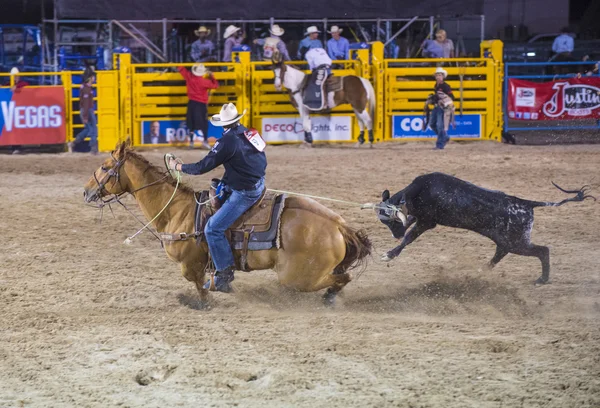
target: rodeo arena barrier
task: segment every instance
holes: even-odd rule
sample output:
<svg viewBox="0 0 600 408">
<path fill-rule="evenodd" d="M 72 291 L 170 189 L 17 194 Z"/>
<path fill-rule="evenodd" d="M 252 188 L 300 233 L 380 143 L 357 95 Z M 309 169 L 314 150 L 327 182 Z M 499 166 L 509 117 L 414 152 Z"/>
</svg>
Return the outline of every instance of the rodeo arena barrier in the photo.
<svg viewBox="0 0 600 408">
<path fill-rule="evenodd" d="M 440 64 L 448 73 L 447 81 L 454 90 L 456 111 L 455 126 L 450 128 L 449 133 L 453 140 L 501 140 L 505 120 L 503 105 L 503 47 L 499 40 L 481 42 L 479 58 L 433 59 L 384 59 L 384 44 L 380 42 L 364 43 L 353 46 L 348 60 L 334 62 L 333 74 L 337 76 L 356 75 L 371 82 L 376 92 L 373 123 L 375 142 L 434 140 L 435 136 L 431 129 L 423 130 L 423 105 L 434 86 L 433 72 Z M 132 62 L 130 53 L 113 54 L 113 70 L 97 70 L 95 89 L 95 103 L 98 122 L 98 147 L 100 151 L 111 151 L 119 141 L 131 138 L 135 146 L 149 146 L 152 142 L 149 136 L 151 124 L 156 121 L 160 126 L 160 143 L 151 146 L 183 146 L 188 144 L 188 134 L 185 124 L 187 98 L 185 83 L 175 67 L 193 65 L 168 63 L 137 64 Z M 0 83 L 9 85 L 0 87 L 0 103 L 2 108 L 0 146 L 60 145 L 72 140 L 83 126 L 79 117 L 79 94 L 82 71 L 23 73 L 23 80 L 44 85 L 30 85 L 11 91 L 15 78 L 9 74 L 0 74 Z M 234 51 L 232 63 L 205 63 L 219 82 L 219 88 L 211 92 L 208 109 L 208 115 L 217 114 L 224 103 L 234 102 L 240 111 L 246 109 L 248 113 L 242 122 L 257 129 L 269 144 L 300 143 L 304 137 L 302 123 L 286 92 L 275 91 L 274 75 L 269 62 L 251 62 L 248 51 Z M 328 112 L 310 115 L 315 142 L 356 142 L 359 134 L 357 119 L 349 105 L 342 105 Z M 220 138 L 221 131 L 210 124 L 208 138 Z M 293 65 L 306 69 L 305 61 L 291 61 Z M 45 77 L 49 81 L 33 81 L 37 77 Z"/>
</svg>

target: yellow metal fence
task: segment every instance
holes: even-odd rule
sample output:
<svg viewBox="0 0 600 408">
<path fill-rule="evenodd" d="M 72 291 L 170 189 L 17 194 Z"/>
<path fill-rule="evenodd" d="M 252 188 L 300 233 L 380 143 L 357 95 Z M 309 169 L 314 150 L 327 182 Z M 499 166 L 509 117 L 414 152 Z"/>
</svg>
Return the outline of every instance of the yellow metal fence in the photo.
<svg viewBox="0 0 600 408">
<path fill-rule="evenodd" d="M 375 91 L 375 111 L 373 126 L 376 141 L 395 140 L 420 140 L 420 137 L 397 137 L 394 127 L 399 118 L 422 116 L 424 101 L 434 88 L 433 71 L 441 64 L 448 73 L 447 81 L 454 90 L 457 115 L 481 115 L 481 139 L 500 140 L 502 125 L 502 42 L 495 40 L 481 43 L 481 58 L 437 60 L 420 59 L 389 60 L 383 59 L 383 43 L 373 43 L 370 50 L 353 50 L 349 61 L 335 61 L 334 75 L 356 75 L 371 81 Z M 96 95 L 99 135 L 99 150 L 106 151 L 113 149 L 117 142 L 130 137 L 135 145 L 142 145 L 142 122 L 158 120 L 185 120 L 187 100 L 185 81 L 175 68 L 180 65 L 189 66 L 193 64 L 132 64 L 130 54 L 115 54 L 115 70 L 97 72 Z M 244 123 L 261 130 L 266 119 L 281 118 L 299 118 L 289 99 L 287 92 L 278 92 L 274 86 L 274 75 L 267 62 L 251 62 L 249 52 L 234 53 L 234 63 L 206 63 L 220 84 L 219 88 L 211 92 L 208 107 L 209 115 L 216 114 L 224 103 L 235 102 L 239 110 L 249 110 Z M 79 120 L 79 84 L 74 84 L 73 77 L 80 76 L 82 72 L 56 72 L 52 73 L 24 73 L 23 76 L 46 76 L 65 88 L 66 104 L 67 140 L 71 140 L 82 126 Z M 359 130 L 350 105 L 342 105 L 331 110 L 326 116 L 349 116 L 352 124 L 352 137 L 347 141 L 355 141 Z M 0 83 L 5 83 L 10 76 L 0 73 Z M 305 62 L 290 62 L 300 68 L 305 68 Z"/>
</svg>

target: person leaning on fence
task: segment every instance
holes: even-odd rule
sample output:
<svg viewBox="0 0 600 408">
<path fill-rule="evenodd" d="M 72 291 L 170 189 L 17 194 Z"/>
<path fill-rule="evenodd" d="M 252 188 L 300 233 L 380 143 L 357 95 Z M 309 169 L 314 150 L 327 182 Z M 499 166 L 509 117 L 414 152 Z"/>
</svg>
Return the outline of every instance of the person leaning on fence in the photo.
<svg viewBox="0 0 600 408">
<path fill-rule="evenodd" d="M 435 105 L 431 117 L 430 127 L 437 134 L 436 149 L 442 150 L 450 139 L 447 133 L 451 122 L 453 121 L 454 111 L 454 96 L 451 87 L 444 81 L 447 76 L 447 71 L 438 66 L 434 74 L 436 82 L 434 89 L 434 96 L 427 100 Z"/>
<path fill-rule="evenodd" d="M 445 30 L 441 29 L 436 32 L 435 37 L 436 37 L 435 41 L 442 49 L 443 54 L 443 58 L 455 58 L 455 51 L 453 41 L 447 38 L 447 34 Z"/>
<path fill-rule="evenodd" d="M 211 72 L 207 70 L 203 64 L 195 64 L 190 71 L 186 68 L 181 66 L 177 68 L 186 81 L 187 95 L 189 100 L 187 106 L 186 122 L 189 134 L 190 144 L 190 149 L 194 148 L 194 138 L 198 136 L 198 131 L 202 132 L 202 146 L 207 149 L 211 149 L 208 143 L 208 130 L 207 107 L 210 89 L 217 89 L 219 85 Z"/>
<path fill-rule="evenodd" d="M 327 41 L 327 50 L 329 57 L 333 60 L 347 60 L 349 56 L 349 41 L 345 38 L 340 36 L 343 30 L 337 26 L 332 26 L 331 31 L 327 32 L 332 35 L 331 39 Z"/>
<path fill-rule="evenodd" d="M 316 26 L 311 26 L 307 28 L 306 35 L 307 35 L 300 43 L 298 48 L 297 57 L 300 60 L 304 60 L 306 52 L 311 49 L 318 48 L 323 48 L 323 44 L 318 38 L 320 32 Z"/>
<path fill-rule="evenodd" d="M 208 38 L 209 33 L 210 35 L 210 30 L 204 26 L 200 26 L 199 29 L 194 31 L 195 35 L 200 38 L 192 43 L 191 50 L 191 57 L 192 61 L 200 63 L 204 62 L 215 61 L 214 52 L 215 51 L 214 44 Z"/>
<path fill-rule="evenodd" d="M 223 58 L 223 62 L 232 62 L 232 51 L 235 46 L 241 45 L 244 38 L 240 28 L 233 25 L 231 25 L 226 28 L 223 38 L 224 37 L 225 40 Z"/>
<path fill-rule="evenodd" d="M 21 79 L 20 75 L 19 77 L 20 72 L 18 68 L 17 67 L 13 67 L 10 71 L 10 75 L 14 77 L 13 81 L 13 85 L 11 87 L 11 91 L 14 92 L 19 92 L 19 90 L 29 85 L 29 83 Z M 10 84 L 10 79 L 9 82 Z"/>
<path fill-rule="evenodd" d="M 73 141 L 68 143 L 68 150 L 72 153 L 76 145 L 82 142 L 86 137 L 90 136 L 90 145 L 91 153 L 95 155 L 98 151 L 97 134 L 98 135 L 96 117 L 94 111 L 94 102 L 93 85 L 95 78 L 95 73 L 91 67 L 87 67 L 82 78 L 83 83 L 80 89 L 80 104 L 80 116 L 81 120 L 84 125 L 84 128 Z"/>
<path fill-rule="evenodd" d="M 291 60 L 285 43 L 280 37 L 284 34 L 285 30 L 284 30 L 278 25 L 273 25 L 269 30 L 271 36 L 264 39 L 255 39 L 253 44 L 257 44 L 263 47 L 263 61 L 271 61 L 273 57 L 276 49 L 278 50 L 283 60 L 287 61 Z"/>
<path fill-rule="evenodd" d="M 216 270 L 214 284 L 217 291 L 229 293 L 232 289 L 230 284 L 234 279 L 235 261 L 230 244 L 225 234 L 231 225 L 260 199 L 265 188 L 265 173 L 267 165 L 267 159 L 263 150 L 266 145 L 258 133 L 254 129 L 249 130 L 239 123 L 246 112 L 239 114 L 234 104 L 230 103 L 224 105 L 218 115 L 214 115 L 211 120 L 211 124 L 224 128 L 222 137 L 215 144 L 211 151 L 201 161 L 191 164 L 183 164 L 180 160 L 172 159 L 168 164 L 170 168 L 187 174 L 196 175 L 204 174 L 222 165 L 226 169 L 221 181 L 225 195 L 222 206 L 208 221 L 204 230 L 210 253 L 213 259 Z M 209 282 L 203 288 L 212 289 Z"/>
</svg>

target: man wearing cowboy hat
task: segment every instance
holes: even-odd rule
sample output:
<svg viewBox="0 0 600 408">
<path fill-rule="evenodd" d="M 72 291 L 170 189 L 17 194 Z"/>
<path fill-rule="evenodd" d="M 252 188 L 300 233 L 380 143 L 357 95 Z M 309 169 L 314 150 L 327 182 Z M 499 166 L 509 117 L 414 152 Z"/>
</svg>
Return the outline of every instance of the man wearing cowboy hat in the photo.
<svg viewBox="0 0 600 408">
<path fill-rule="evenodd" d="M 275 24 L 269 30 L 271 36 L 264 39 L 255 39 L 253 44 L 257 44 L 263 46 L 263 60 L 267 61 L 271 61 L 273 57 L 275 50 L 278 50 L 282 58 L 282 60 L 287 61 L 291 60 L 286 46 L 284 42 L 279 38 L 286 32 L 280 26 Z"/>
<path fill-rule="evenodd" d="M 240 46 L 243 40 L 243 36 L 241 32 L 241 28 L 233 25 L 229 25 L 226 29 L 224 35 L 225 42 L 224 47 L 224 51 L 223 62 L 232 62 L 232 51 L 235 46 Z"/>
<path fill-rule="evenodd" d="M 198 40 L 193 43 L 191 49 L 191 57 L 192 61 L 197 62 L 206 62 L 214 60 L 214 46 L 212 42 L 207 38 L 211 31 L 204 26 L 200 26 L 199 29 L 194 31 L 195 35 L 198 36 Z"/>
<path fill-rule="evenodd" d="M 328 33 L 332 35 L 331 39 L 327 41 L 327 48 L 328 54 L 332 60 L 344 60 L 348 59 L 349 53 L 349 41 L 345 38 L 340 35 L 344 30 L 334 25 Z"/>
<path fill-rule="evenodd" d="M 442 150 L 450 139 L 447 134 L 449 125 L 454 114 L 454 106 L 453 102 L 454 98 L 451 87 L 444 80 L 447 76 L 447 71 L 440 67 L 435 70 L 434 76 L 436 81 L 434 88 L 435 95 L 434 93 L 433 101 L 435 106 L 432 112 L 430 128 L 437 133 L 436 149 Z"/>
<path fill-rule="evenodd" d="M 14 92 L 18 92 L 20 89 L 29 85 L 29 83 L 21 79 L 20 75 L 19 77 L 20 72 L 18 68 L 17 67 L 13 67 L 10 71 L 10 75 L 13 76 L 13 86 L 11 87 L 11 91 Z M 10 81 L 9 79 L 9 83 L 10 85 Z"/>
<path fill-rule="evenodd" d="M 307 51 L 314 48 L 323 48 L 322 42 L 318 39 L 319 31 L 316 26 L 311 26 L 307 28 L 306 34 L 307 36 L 300 42 L 297 54 L 297 58 L 300 60 L 303 60 Z"/>
<path fill-rule="evenodd" d="M 226 169 L 221 182 L 225 185 L 224 190 L 228 195 L 221 207 L 208 221 L 204 230 L 210 252 L 217 270 L 215 274 L 215 290 L 227 293 L 231 291 L 231 283 L 234 279 L 235 262 L 231 247 L 225 235 L 228 228 L 243 214 L 259 200 L 265 188 L 265 172 L 267 165 L 267 160 L 264 151 L 264 143 L 256 131 L 249 130 L 238 122 L 245 115 L 246 111 L 239 114 L 234 104 L 230 103 L 224 105 L 218 115 L 214 115 L 211 119 L 212 125 L 224 127 L 223 135 L 205 158 L 195 164 L 184 164 L 176 159 L 171 159 L 168 164 L 170 168 L 188 174 L 197 175 L 206 173 L 221 165 Z M 254 137 L 260 138 L 260 147 L 256 147 Z M 203 288 L 210 289 L 210 281 Z"/>
<path fill-rule="evenodd" d="M 187 107 L 186 121 L 189 134 L 190 144 L 191 149 L 194 145 L 194 139 L 197 135 L 197 131 L 201 131 L 203 139 L 202 145 L 209 150 L 208 139 L 207 104 L 208 102 L 210 89 L 217 89 L 219 85 L 212 73 L 207 70 L 203 64 L 195 64 L 192 68 L 191 73 L 186 67 L 178 67 L 178 70 L 184 78 L 186 82 L 187 93 L 189 101 Z"/>
<path fill-rule="evenodd" d="M 80 116 L 81 120 L 84 125 L 84 128 L 73 141 L 68 143 L 68 149 L 71 154 L 75 146 L 83 141 L 86 137 L 90 136 L 90 143 L 91 153 L 95 155 L 98 153 L 97 138 L 97 122 L 94 110 L 94 95 L 92 86 L 95 78 L 95 73 L 92 67 L 88 66 L 85 70 L 82 79 L 83 83 L 80 90 Z"/>
</svg>

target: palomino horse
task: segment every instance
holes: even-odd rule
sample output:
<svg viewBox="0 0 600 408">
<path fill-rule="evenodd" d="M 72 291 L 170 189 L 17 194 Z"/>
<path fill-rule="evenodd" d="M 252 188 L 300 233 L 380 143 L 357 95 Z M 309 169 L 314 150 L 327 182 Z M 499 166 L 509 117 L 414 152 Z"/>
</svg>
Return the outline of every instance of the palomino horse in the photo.
<svg viewBox="0 0 600 408">
<path fill-rule="evenodd" d="M 348 271 L 362 264 L 365 257 L 371 253 L 371 244 L 364 231 L 356 231 L 349 227 L 341 216 L 313 200 L 299 197 L 287 197 L 281 218 L 280 233 L 281 244 L 279 249 L 248 252 L 247 263 L 251 270 L 272 269 L 276 271 L 280 284 L 305 292 L 327 289 L 324 299 L 327 304 L 333 304 L 336 294 L 352 279 Z M 145 217 L 150 220 L 158 214 L 174 193 L 176 181 L 170 174 L 149 163 L 145 158 L 130 149 L 127 143 L 121 143 L 111 155 L 94 173 L 84 188 L 84 198 L 87 203 L 95 202 L 101 204 L 107 196 L 119 196 L 129 192 L 134 196 Z M 203 305 L 208 299 L 208 291 L 202 288 L 205 278 L 205 268 L 208 261 L 208 248 L 206 242 L 197 245 L 194 239 L 182 241 L 167 242 L 164 246 L 168 257 L 181 265 L 182 274 L 186 279 L 195 283 Z M 159 233 L 194 233 L 194 191 L 181 183 L 170 204 L 152 224 Z M 239 261 L 240 253 L 234 254 Z"/>
<path fill-rule="evenodd" d="M 364 136 L 365 128 L 368 132 L 369 142 L 371 148 L 374 141 L 373 130 L 373 121 L 375 105 L 375 92 L 370 82 L 363 78 L 353 75 L 341 77 L 341 89 L 327 94 L 327 111 L 339 105 L 350 104 L 358 119 L 360 130 L 359 145 L 364 144 Z M 306 74 L 300 70 L 283 62 L 277 51 L 272 59 L 275 78 L 274 85 L 278 91 L 282 91 L 282 85 L 287 89 L 292 104 L 298 111 L 301 117 L 306 140 L 312 140 L 311 131 L 312 127 L 308 108 L 303 103 L 303 87 L 307 78 Z"/>
</svg>

